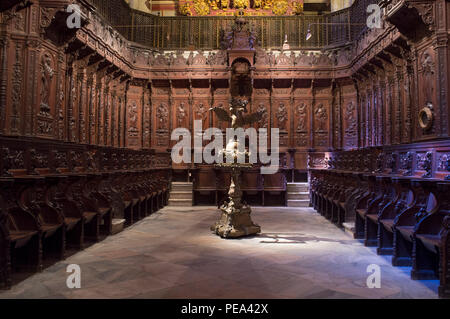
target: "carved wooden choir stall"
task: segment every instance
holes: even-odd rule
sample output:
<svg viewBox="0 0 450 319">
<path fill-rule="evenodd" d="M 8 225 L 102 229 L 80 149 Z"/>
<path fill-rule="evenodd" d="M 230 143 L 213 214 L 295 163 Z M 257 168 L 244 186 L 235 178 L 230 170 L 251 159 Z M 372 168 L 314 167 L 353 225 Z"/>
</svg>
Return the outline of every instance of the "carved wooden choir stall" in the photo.
<svg viewBox="0 0 450 319">
<path fill-rule="evenodd" d="M 277 128 L 279 132 L 280 168 L 274 175 L 260 175 L 258 165 L 242 174 L 241 187 L 244 200 L 253 205 L 287 205 L 287 183 L 311 181 L 311 206 L 339 226 L 352 229 L 369 246 L 377 246 L 379 254 L 393 254 L 393 265 L 411 265 L 413 279 L 440 276 L 440 296 L 450 296 L 450 256 L 448 182 L 450 178 L 449 45 L 448 41 L 450 2 L 443 0 L 356 0 L 349 8 L 320 15 L 296 14 L 292 7 L 281 15 L 233 17 L 218 16 L 216 11 L 203 17 L 162 17 L 133 10 L 122 0 L 44 0 L 34 1 L 4 0 L 0 6 L 0 282 L 11 286 L 11 273 L 23 269 L 40 270 L 45 260 L 64 257 L 67 248 L 81 248 L 88 242 L 112 233 L 116 219 L 124 219 L 127 226 L 166 205 L 171 181 L 193 181 L 194 204 L 221 204 L 228 188 L 229 174 L 205 163 L 171 163 L 170 151 L 177 141 L 171 139 L 172 130 L 181 126 L 193 133 L 195 120 L 201 121 L 201 131 L 214 127 L 226 130 L 210 107 L 227 109 L 231 96 L 246 96 L 248 113 L 258 112 L 262 117 L 251 127 L 268 129 Z M 368 28 L 366 7 L 377 3 L 381 9 L 381 28 Z M 80 27 L 71 28 L 67 22 L 75 10 L 68 10 L 68 5 L 77 5 L 76 18 Z M 244 67 L 247 77 L 235 81 Z M 233 34 L 246 35 L 236 42 Z"/>
</svg>

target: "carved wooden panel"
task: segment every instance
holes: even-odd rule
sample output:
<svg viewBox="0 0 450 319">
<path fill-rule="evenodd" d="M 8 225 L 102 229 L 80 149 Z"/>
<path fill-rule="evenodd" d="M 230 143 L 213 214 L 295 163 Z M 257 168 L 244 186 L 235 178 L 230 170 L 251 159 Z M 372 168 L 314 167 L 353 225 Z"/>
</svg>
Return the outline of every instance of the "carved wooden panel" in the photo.
<svg viewBox="0 0 450 319">
<path fill-rule="evenodd" d="M 312 90 L 309 88 L 298 88 L 294 91 L 293 110 L 294 119 L 293 124 L 294 144 L 290 146 L 294 148 L 306 149 L 311 146 L 310 134 L 311 136 L 311 125 L 312 105 L 313 101 L 312 94 Z"/>
<path fill-rule="evenodd" d="M 357 99 L 357 94 L 354 85 L 350 84 L 341 87 L 341 96 L 340 112 L 339 117 L 334 120 L 340 122 L 342 126 L 343 136 L 343 148 L 348 149 L 356 148 L 358 145 L 358 122 Z"/>
<path fill-rule="evenodd" d="M 291 116 L 290 115 L 291 106 L 290 99 L 279 97 L 275 97 L 272 103 L 272 124 L 271 128 L 279 128 L 279 147 L 289 147 L 289 140 L 290 124 L 289 126 Z"/>
<path fill-rule="evenodd" d="M 328 147 L 330 140 L 330 125 L 331 115 L 330 117 L 332 95 L 331 94 L 331 87 L 326 87 L 324 88 L 318 88 L 314 89 L 315 93 L 315 102 L 312 108 L 313 116 L 312 115 L 313 121 L 314 147 L 320 149 Z"/>
<path fill-rule="evenodd" d="M 143 87 L 141 86 L 130 85 L 127 92 L 126 119 L 126 143 L 127 147 L 136 148 L 142 147 L 142 143 L 141 136 L 142 132 L 143 98 L 144 96 Z"/>
</svg>

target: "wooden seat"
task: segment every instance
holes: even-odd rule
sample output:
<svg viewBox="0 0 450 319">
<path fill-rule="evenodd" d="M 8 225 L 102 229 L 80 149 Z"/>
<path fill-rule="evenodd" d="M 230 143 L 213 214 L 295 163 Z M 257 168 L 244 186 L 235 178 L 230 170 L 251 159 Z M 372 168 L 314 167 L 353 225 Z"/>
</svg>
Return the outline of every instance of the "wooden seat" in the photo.
<svg viewBox="0 0 450 319">
<path fill-rule="evenodd" d="M 391 232 L 393 231 L 394 221 L 394 219 L 383 219 L 379 221 L 381 222 L 381 223 L 386 229 L 387 230 Z"/>
<path fill-rule="evenodd" d="M 21 245 L 25 244 L 27 243 L 22 240 L 28 240 L 32 238 L 32 236 L 36 235 L 39 232 L 35 231 L 17 231 L 13 230 L 15 231 L 10 231 L 10 238 L 11 242 L 15 242 L 22 241 L 20 246 L 23 246 Z"/>
<path fill-rule="evenodd" d="M 396 226 L 396 229 L 402 234 L 404 238 L 410 241 L 412 240 L 412 236 L 414 232 L 414 226 Z"/>
<path fill-rule="evenodd" d="M 378 223 L 378 215 L 376 214 L 366 214 L 366 217 L 370 219 L 371 220 L 376 223 L 377 221 Z"/>
<path fill-rule="evenodd" d="M 61 226 L 62 225 L 55 225 L 43 224 L 45 225 L 41 225 L 41 229 L 45 237 L 47 237 L 55 233 Z"/>
<path fill-rule="evenodd" d="M 124 201 L 123 202 L 126 209 L 128 206 L 130 206 L 131 202 L 132 201 L 128 201 L 126 200 Z"/>
<path fill-rule="evenodd" d="M 66 227 L 66 228 L 70 230 L 71 229 L 81 220 L 79 218 L 67 217 L 65 217 L 64 220 Z"/>
<path fill-rule="evenodd" d="M 356 210 L 359 215 L 364 218 L 367 212 L 367 209 L 358 209 Z"/>
<path fill-rule="evenodd" d="M 107 207 L 99 207 L 98 210 L 101 216 L 102 214 L 102 216 L 107 213 L 111 210 L 111 208 Z"/>
<path fill-rule="evenodd" d="M 97 212 L 83 212 L 83 216 L 85 219 L 85 223 L 89 223 L 97 214 Z"/>
<path fill-rule="evenodd" d="M 433 252 L 437 253 L 439 252 L 439 248 L 441 245 L 441 237 L 440 235 L 426 234 L 418 234 L 417 233 L 416 238 L 422 241 L 422 242 L 426 247 L 428 249 Z"/>
</svg>

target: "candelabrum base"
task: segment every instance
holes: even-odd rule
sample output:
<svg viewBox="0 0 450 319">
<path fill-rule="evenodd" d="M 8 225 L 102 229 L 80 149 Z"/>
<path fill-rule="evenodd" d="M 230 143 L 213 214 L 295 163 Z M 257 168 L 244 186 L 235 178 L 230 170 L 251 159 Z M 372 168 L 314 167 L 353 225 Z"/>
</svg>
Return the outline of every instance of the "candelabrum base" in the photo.
<svg viewBox="0 0 450 319">
<path fill-rule="evenodd" d="M 251 208 L 245 205 L 239 208 L 237 208 L 232 204 L 229 203 L 221 207 L 222 212 L 221 217 L 215 224 L 211 226 L 211 230 L 223 238 L 235 238 L 257 234 L 261 232 L 261 227 L 253 222 L 250 216 L 251 212 Z"/>
</svg>

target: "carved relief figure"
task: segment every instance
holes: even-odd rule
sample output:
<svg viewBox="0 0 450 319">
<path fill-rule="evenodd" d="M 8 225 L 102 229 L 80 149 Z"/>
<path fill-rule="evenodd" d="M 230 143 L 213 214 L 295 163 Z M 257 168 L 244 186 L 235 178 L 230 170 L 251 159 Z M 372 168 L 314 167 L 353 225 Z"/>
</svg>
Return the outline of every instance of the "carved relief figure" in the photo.
<svg viewBox="0 0 450 319">
<path fill-rule="evenodd" d="M 203 51 L 199 50 L 198 53 L 193 59 L 191 64 L 194 65 L 203 65 L 207 64 L 207 60 L 203 53 Z"/>
<path fill-rule="evenodd" d="M 422 176 L 424 178 L 428 178 L 432 177 L 432 167 L 433 153 L 429 151 L 429 152 L 426 153 L 424 157 L 422 167 L 425 172 Z"/>
<path fill-rule="evenodd" d="M 434 63 L 433 58 L 430 53 L 429 51 L 425 51 L 423 54 L 421 62 L 423 77 L 424 75 L 423 82 L 425 87 L 426 101 L 427 102 L 433 102 L 431 101 L 433 94 L 433 86 L 432 86 L 434 79 Z"/>
<path fill-rule="evenodd" d="M 292 54 L 291 56 L 288 56 L 284 53 L 280 53 L 276 58 L 276 64 L 279 65 L 293 65 L 294 61 L 292 58 Z"/>
<path fill-rule="evenodd" d="M 196 107 L 195 111 L 196 117 L 197 119 L 201 119 L 203 123 L 204 119 L 205 121 L 206 115 L 206 109 L 203 103 L 201 101 Z"/>
<path fill-rule="evenodd" d="M 287 114 L 287 110 L 284 103 L 280 103 L 276 114 L 276 117 L 278 121 L 278 126 L 280 130 L 286 130 Z"/>
<path fill-rule="evenodd" d="M 159 130 L 165 130 L 167 129 L 168 113 L 168 108 L 166 103 L 161 102 L 157 108 L 156 112 L 157 122 L 158 123 L 157 128 Z"/>
<path fill-rule="evenodd" d="M 181 51 L 177 51 L 175 57 L 173 57 L 172 62 L 171 64 L 177 66 L 182 66 L 186 65 L 187 62 L 183 55 L 183 52 Z"/>
<path fill-rule="evenodd" d="M 221 50 L 220 49 L 217 53 L 213 53 L 208 56 L 208 62 L 206 62 L 210 65 L 226 65 L 227 61 L 227 55 L 225 51 Z"/>
<path fill-rule="evenodd" d="M 41 90 L 41 112 L 46 113 L 50 112 L 49 104 L 49 100 L 51 83 L 53 78 L 54 72 L 52 68 L 52 61 L 51 57 L 47 52 L 42 56 L 41 65 L 41 85 L 42 83 Z"/>
<path fill-rule="evenodd" d="M 413 153 L 411 152 L 407 152 L 406 155 L 405 153 L 401 159 L 401 164 L 402 168 L 404 171 L 403 175 L 405 176 L 409 176 L 412 175 L 413 156 Z"/>
<path fill-rule="evenodd" d="M 177 114 L 177 123 L 178 127 L 181 127 L 183 123 L 186 116 L 185 105 L 185 103 L 183 102 L 181 102 L 178 107 Z"/>
<path fill-rule="evenodd" d="M 355 105 L 351 100 L 351 102 L 347 104 L 345 112 L 346 130 L 345 129 L 346 134 L 350 137 L 352 137 L 356 135 L 356 130 L 357 126 L 355 114 Z"/>
<path fill-rule="evenodd" d="M 270 64 L 270 60 L 269 56 L 264 49 L 260 48 L 256 48 L 255 64 L 259 64 L 269 66 Z"/>
<path fill-rule="evenodd" d="M 267 128 L 268 124 L 268 115 L 267 110 L 264 104 L 263 103 L 259 103 L 257 110 L 257 112 L 261 114 L 260 127 L 263 128 Z"/>
<path fill-rule="evenodd" d="M 318 131 L 322 132 L 326 130 L 327 112 L 325 108 L 322 103 L 321 103 L 317 105 L 315 112 L 316 124 L 317 124 L 316 131 Z"/>
<path fill-rule="evenodd" d="M 137 106 L 135 101 L 132 101 L 132 102 L 129 107 L 128 115 L 129 121 L 129 130 L 128 128 L 129 135 L 130 137 L 134 137 L 137 136 L 138 130 L 137 125 L 138 127 L 138 117 Z"/>
<path fill-rule="evenodd" d="M 307 112 L 307 107 L 305 103 L 300 103 L 302 104 L 297 105 L 296 112 L 298 119 L 297 131 L 306 131 L 307 127 L 306 128 Z"/>
</svg>

